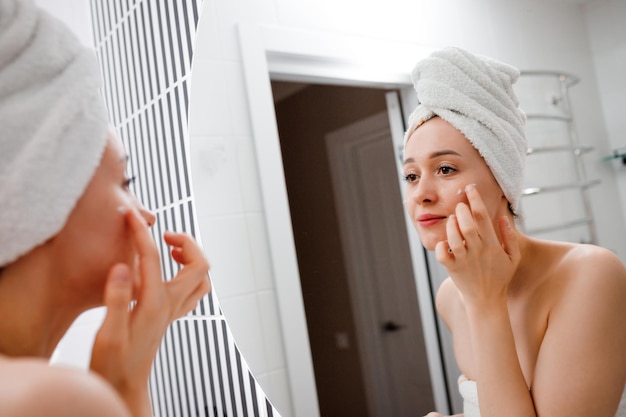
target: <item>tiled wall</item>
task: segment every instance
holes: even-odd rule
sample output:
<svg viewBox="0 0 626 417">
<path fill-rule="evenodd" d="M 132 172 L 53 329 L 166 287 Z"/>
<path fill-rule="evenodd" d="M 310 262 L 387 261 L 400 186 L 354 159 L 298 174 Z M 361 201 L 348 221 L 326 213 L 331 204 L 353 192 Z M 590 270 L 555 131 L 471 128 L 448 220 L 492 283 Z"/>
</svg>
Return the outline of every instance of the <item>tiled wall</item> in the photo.
<svg viewBox="0 0 626 417">
<path fill-rule="evenodd" d="M 585 6 L 585 14 L 592 56 L 597 78 L 597 84 L 600 92 L 602 109 L 611 149 L 620 149 L 626 152 L 626 113 L 624 109 L 624 102 L 626 98 L 626 79 L 623 75 L 626 71 L 626 17 L 626 3 L 622 0 L 597 0 Z M 626 165 L 615 159 L 608 165 L 614 170 L 618 183 L 621 206 L 626 207 Z M 626 209 L 622 213 L 626 222 Z"/>
<path fill-rule="evenodd" d="M 158 216 L 152 232 L 159 243 L 164 230 L 185 231 L 199 238 L 195 209 L 190 182 L 187 131 L 190 73 L 196 28 L 201 14 L 202 0 L 164 1 L 137 0 L 113 1 L 91 0 L 94 41 L 104 83 L 103 92 L 112 123 L 120 135 L 130 157 L 128 166 L 129 174 L 137 176 L 132 189 L 143 204 Z M 214 291 L 201 301 L 197 309 L 171 326 L 156 359 L 150 383 L 153 408 L 156 416 L 267 416 L 278 415 L 251 373 L 238 349 L 222 314 Z M 168 280 L 175 274 L 178 266 L 167 257 L 167 248 L 161 243 L 159 249 L 165 255 L 162 267 Z"/>
</svg>

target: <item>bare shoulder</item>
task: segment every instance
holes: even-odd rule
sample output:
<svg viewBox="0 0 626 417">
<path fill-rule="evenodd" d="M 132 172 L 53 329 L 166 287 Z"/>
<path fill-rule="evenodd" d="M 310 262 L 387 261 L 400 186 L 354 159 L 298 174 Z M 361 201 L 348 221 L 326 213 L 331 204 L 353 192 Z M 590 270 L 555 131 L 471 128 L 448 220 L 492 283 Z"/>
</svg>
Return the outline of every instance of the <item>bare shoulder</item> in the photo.
<svg viewBox="0 0 626 417">
<path fill-rule="evenodd" d="M 614 415 L 622 393 L 626 379 L 626 323 L 623 319 L 626 313 L 626 269 L 618 257 L 609 250 L 594 245 L 570 244 L 556 244 L 543 247 L 550 252 L 550 270 L 539 300 L 547 301 L 549 309 L 546 329 L 542 339 L 534 369 L 532 388 L 535 407 L 546 415 Z"/>
<path fill-rule="evenodd" d="M 553 265 L 549 287 L 552 295 L 555 308 L 568 306 L 577 310 L 595 310 L 594 305 L 602 310 L 614 309 L 615 313 L 626 312 L 626 305 L 623 301 L 626 297 L 626 268 L 617 256 L 608 249 L 593 245 L 583 244 L 568 244 L 560 246 L 556 251 L 559 255 L 554 257 L 555 261 Z"/>
<path fill-rule="evenodd" d="M 33 359 L 10 359 L 2 356 L 0 364 L 0 414 L 4 417 L 22 417 L 40 415 L 51 417 L 91 416 L 96 417 L 131 417 L 122 400 L 106 382 L 94 374 L 78 370 L 48 365 L 45 361 Z"/>
<path fill-rule="evenodd" d="M 609 289 L 620 291 L 626 291 L 626 267 L 614 253 L 605 248 L 593 245 L 583 244 L 572 245 L 567 251 L 561 260 L 558 267 L 561 276 L 566 278 L 568 285 L 585 288 L 595 288 L 596 290 Z"/>
</svg>

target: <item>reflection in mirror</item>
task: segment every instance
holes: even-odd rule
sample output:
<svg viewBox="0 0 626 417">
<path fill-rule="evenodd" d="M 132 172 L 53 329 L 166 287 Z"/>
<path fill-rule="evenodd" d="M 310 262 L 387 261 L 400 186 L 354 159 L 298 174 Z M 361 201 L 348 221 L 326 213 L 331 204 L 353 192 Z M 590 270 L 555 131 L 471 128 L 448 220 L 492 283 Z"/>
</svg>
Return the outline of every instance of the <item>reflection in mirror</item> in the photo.
<svg viewBox="0 0 626 417">
<path fill-rule="evenodd" d="M 341 172 L 341 168 L 353 167 L 383 153 L 397 153 L 397 142 L 381 151 L 351 143 L 351 131 L 360 132 L 353 122 L 374 118 L 391 107 L 386 91 L 398 91 L 403 106 L 410 92 L 409 73 L 414 63 L 433 47 L 452 44 L 504 60 L 524 69 L 561 69 L 586 80 L 571 91 L 571 102 L 580 141 L 596 148 L 585 159 L 589 178 L 601 178 L 600 184 L 589 190 L 598 242 L 626 258 L 624 217 L 619 204 L 602 204 L 617 193 L 615 167 L 595 163 L 617 139 L 606 132 L 618 121 L 600 110 L 620 104 L 599 85 L 614 85 L 606 79 L 596 79 L 594 65 L 610 73 L 602 56 L 625 45 L 623 38 L 603 46 L 600 41 L 611 26 L 611 7 L 618 7 L 615 1 L 572 4 L 564 0 L 549 2 L 527 0 L 504 6 L 485 0 L 478 3 L 413 1 L 390 5 L 358 5 L 363 17 L 357 20 L 345 2 L 272 2 L 254 7 L 240 0 L 230 1 L 228 6 L 206 0 L 216 12 L 200 23 L 190 96 L 190 128 L 192 173 L 202 239 L 213 263 L 212 276 L 225 316 L 254 374 L 284 416 L 331 415 L 329 409 L 353 406 L 374 417 L 377 403 L 368 396 L 366 353 L 360 349 L 357 316 L 359 306 L 349 287 L 350 262 L 366 239 L 355 238 L 346 230 L 357 217 L 341 215 L 356 203 L 340 199 L 358 188 L 348 178 L 362 171 Z M 375 266 L 388 265 L 384 273 L 368 267 L 380 281 L 389 278 L 392 267 L 407 268 L 413 276 L 413 305 L 400 317 L 380 317 L 372 328 L 392 329 L 390 336 L 402 335 L 408 322 L 422 332 L 423 350 L 417 347 L 410 358 L 428 366 L 428 389 L 414 388 L 414 395 L 429 400 L 440 413 L 458 412 L 455 369 L 449 336 L 432 313 L 432 296 L 444 273 L 421 249 L 411 228 L 405 224 L 396 239 L 380 240 L 402 245 L 411 261 L 405 266 L 384 258 Z M 402 197 L 390 196 L 357 202 L 368 206 L 358 214 L 365 216 L 389 209 L 394 219 Z M 334 364 L 336 379 L 361 374 L 340 399 L 324 379 Z M 342 102 L 340 98 L 321 98 L 321 91 L 350 92 L 355 100 Z M 388 168 L 389 186 L 381 186 L 385 193 L 399 190 L 397 172 Z M 348 149 L 360 157 L 335 164 L 330 156 Z M 391 138 L 397 138 L 396 123 L 387 115 Z M 350 111 L 364 113 L 341 122 L 336 119 Z M 313 134 L 324 123 L 332 124 L 328 132 Z M 364 247 L 382 256 L 386 248 Z M 396 199 L 396 208 L 379 205 Z M 352 369 L 344 374 L 336 371 L 341 367 Z M 307 298 L 325 300 L 309 304 Z M 328 323 L 326 329 L 313 322 Z"/>
</svg>

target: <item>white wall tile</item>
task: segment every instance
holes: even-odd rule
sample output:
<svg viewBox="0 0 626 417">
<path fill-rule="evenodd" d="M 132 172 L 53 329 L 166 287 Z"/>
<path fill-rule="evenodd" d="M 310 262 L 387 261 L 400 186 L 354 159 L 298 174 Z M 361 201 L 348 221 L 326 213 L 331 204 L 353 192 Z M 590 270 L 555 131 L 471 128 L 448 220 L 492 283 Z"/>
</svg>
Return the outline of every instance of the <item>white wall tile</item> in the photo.
<svg viewBox="0 0 626 417">
<path fill-rule="evenodd" d="M 225 87 L 228 92 L 228 107 L 230 111 L 231 132 L 236 135 L 247 136 L 251 135 L 250 117 L 246 92 L 242 64 L 238 61 L 233 62 L 224 62 L 223 71 L 223 78 Z"/>
<path fill-rule="evenodd" d="M 219 295 L 220 299 L 225 298 L 250 294 L 255 292 L 254 274 L 249 247 L 249 237 L 245 215 L 216 216 L 208 217 L 199 213 L 198 217 L 205 250 L 208 254 L 211 265 L 211 275 L 215 289 Z"/>
<path fill-rule="evenodd" d="M 200 59 L 194 59 L 190 84 L 189 121 L 190 132 L 196 135 L 223 135 L 232 133 L 231 118 L 231 108 L 229 104 L 230 92 L 225 83 L 225 72 L 228 68 L 226 64 L 218 60 Z M 197 47 L 203 48 L 202 42 L 198 42 Z"/>
<path fill-rule="evenodd" d="M 626 70 L 626 2 L 619 0 L 597 0 L 585 5 L 585 15 L 594 66 L 597 74 L 596 82 L 601 95 L 600 107 L 603 111 L 602 117 L 605 123 L 608 134 L 607 148 L 602 149 L 604 156 L 609 155 L 612 149 L 626 147 L 626 139 L 624 135 L 626 128 L 626 119 L 624 111 L 624 103 L 626 99 L 626 81 L 623 76 Z M 605 204 L 606 201 L 616 201 L 600 194 L 596 201 L 611 207 L 622 216 L 622 222 L 626 222 L 626 168 L 617 161 L 612 163 L 604 163 L 599 169 L 608 173 L 605 178 L 613 179 L 608 175 L 614 175 L 617 190 L 618 200 L 621 204 Z M 615 223 L 615 216 L 605 218 L 607 228 L 600 231 L 603 235 L 607 247 L 615 248 L 622 261 L 626 261 L 626 252 L 623 248 L 623 232 L 610 231 L 608 227 L 611 223 Z M 611 194 L 611 189 L 606 191 Z"/>
<path fill-rule="evenodd" d="M 194 60 L 216 60 L 224 58 L 220 55 L 220 42 L 218 30 L 218 19 L 216 9 L 216 0 L 203 0 L 202 11 L 200 15 L 200 21 L 196 35 L 196 47 L 194 51 Z"/>
<path fill-rule="evenodd" d="M 277 20 L 276 9 L 272 0 L 239 0 L 235 1 L 218 1 L 216 11 L 218 17 L 219 33 L 221 41 L 221 53 L 225 60 L 232 61 L 241 61 L 239 47 L 237 29 L 237 25 L 243 22 L 247 22 L 271 24 L 276 24 Z"/>
<path fill-rule="evenodd" d="M 263 211 L 262 191 L 257 182 L 258 181 L 259 173 L 255 147 L 252 137 L 242 137 L 236 139 L 237 147 L 237 151 L 239 175 L 243 204 L 243 210 L 247 213 L 253 212 L 256 213 Z"/>
<path fill-rule="evenodd" d="M 256 294 L 248 294 L 243 296 L 225 297 L 220 291 L 220 302 L 227 322 L 244 357 L 254 374 L 266 373 L 270 370 L 266 359 L 265 346 L 258 341 L 264 338 L 262 323 Z"/>
<path fill-rule="evenodd" d="M 194 193 L 198 215 L 202 217 L 238 213 L 243 213 L 243 203 L 238 156 L 238 145 L 233 137 L 223 137 L 194 136 L 191 141 L 190 161 L 192 170 Z"/>
<path fill-rule="evenodd" d="M 282 342 L 283 338 L 280 326 L 280 318 L 277 305 L 276 293 L 272 291 L 264 291 L 257 294 L 258 302 L 259 316 L 261 320 L 261 324 L 266 363 L 268 370 L 277 370 L 286 368 L 285 354 Z"/>
<path fill-rule="evenodd" d="M 625 109 L 626 103 L 626 88 L 611 90 L 607 87 L 607 91 L 603 95 L 603 106 L 607 128 L 611 144 L 611 148 L 626 147 L 626 113 Z"/>
<path fill-rule="evenodd" d="M 276 371 L 265 374 L 258 375 L 257 378 L 260 384 L 264 389 L 269 399 L 277 409 L 284 416 L 293 416 L 291 396 L 289 388 L 288 377 L 286 371 Z"/>
<path fill-rule="evenodd" d="M 250 213 L 246 214 L 247 225 L 249 234 L 249 238 L 250 252 L 252 256 L 252 261 L 254 270 L 256 290 L 266 292 L 275 288 L 271 258 L 268 245 L 268 238 L 264 214 L 260 212 L 256 213 Z"/>
</svg>

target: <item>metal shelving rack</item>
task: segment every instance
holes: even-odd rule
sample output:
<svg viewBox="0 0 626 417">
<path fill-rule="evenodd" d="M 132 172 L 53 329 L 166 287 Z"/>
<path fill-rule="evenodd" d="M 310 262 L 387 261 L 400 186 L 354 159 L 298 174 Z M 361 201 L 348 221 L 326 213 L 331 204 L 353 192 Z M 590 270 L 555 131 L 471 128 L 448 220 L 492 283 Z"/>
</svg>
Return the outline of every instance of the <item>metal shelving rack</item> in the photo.
<svg viewBox="0 0 626 417">
<path fill-rule="evenodd" d="M 521 108 L 525 110 L 527 115 L 527 135 L 528 141 L 526 187 L 523 192 L 522 204 L 522 213 L 528 206 L 535 205 L 535 217 L 539 214 L 541 218 L 556 217 L 548 224 L 529 225 L 530 215 L 527 221 L 522 217 L 521 225 L 527 234 L 538 236 L 550 236 L 565 240 L 574 240 L 587 243 L 597 243 L 597 238 L 588 189 L 598 184 L 600 180 L 589 180 L 582 156 L 592 151 L 593 147 L 581 145 L 578 140 L 571 108 L 569 89 L 579 82 L 578 78 L 567 73 L 552 71 L 522 71 L 519 82 L 522 92 L 518 86 Z M 539 169 L 528 169 L 529 164 L 538 155 L 556 165 L 560 165 L 566 173 L 559 170 L 552 174 L 548 171 L 543 177 Z M 552 195 L 552 204 L 547 198 L 545 202 L 538 200 L 547 195 Z M 564 231 L 576 229 L 575 238 Z M 574 198 L 571 193 L 576 193 L 580 199 Z M 524 89 L 525 82 L 532 88 Z M 560 231 L 565 235 L 556 237 Z M 581 228 L 586 229 L 581 237 Z M 535 129 L 528 129 L 532 123 Z"/>
</svg>

